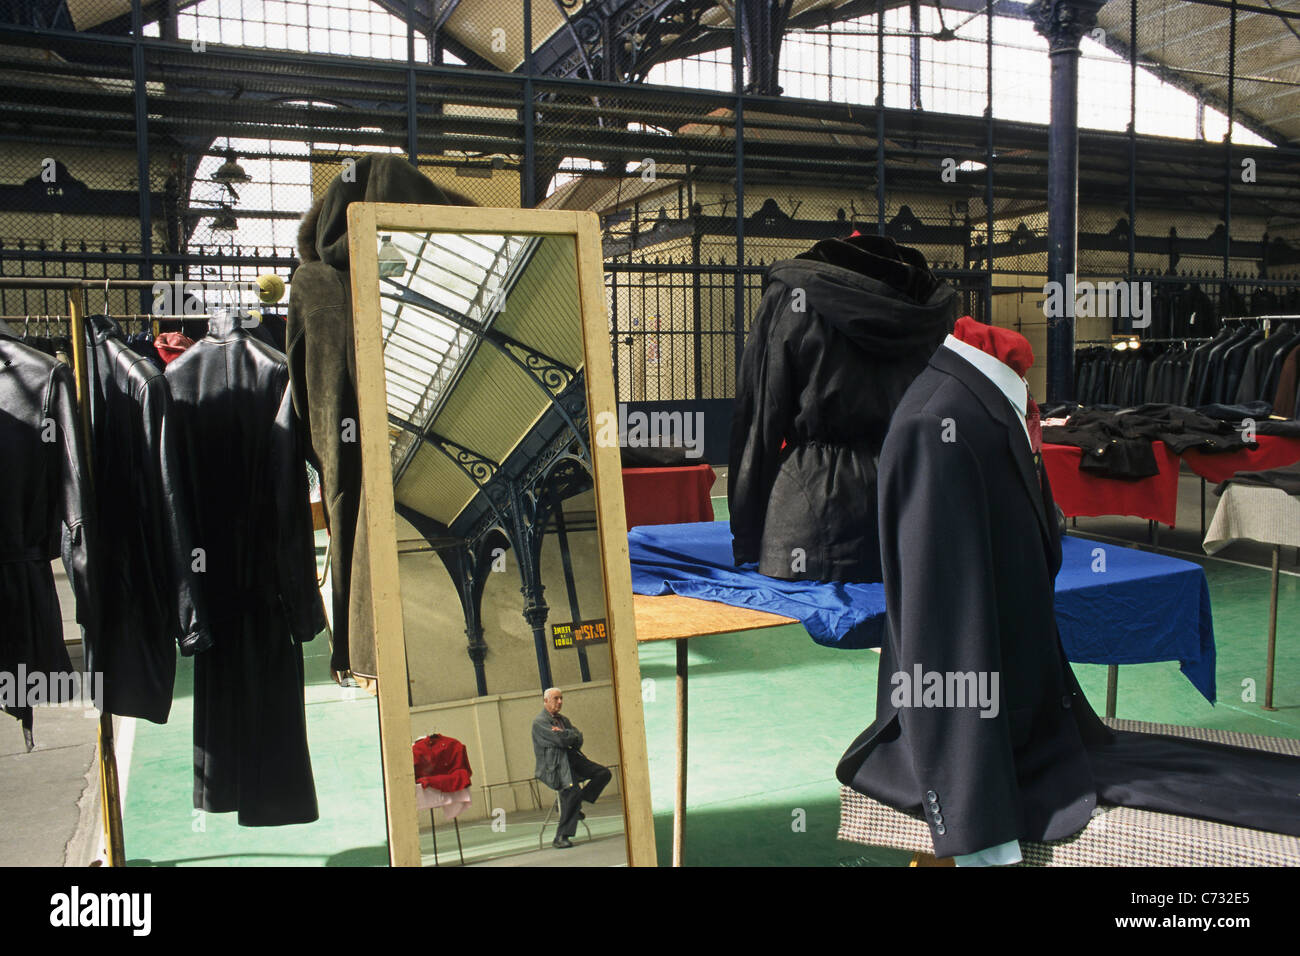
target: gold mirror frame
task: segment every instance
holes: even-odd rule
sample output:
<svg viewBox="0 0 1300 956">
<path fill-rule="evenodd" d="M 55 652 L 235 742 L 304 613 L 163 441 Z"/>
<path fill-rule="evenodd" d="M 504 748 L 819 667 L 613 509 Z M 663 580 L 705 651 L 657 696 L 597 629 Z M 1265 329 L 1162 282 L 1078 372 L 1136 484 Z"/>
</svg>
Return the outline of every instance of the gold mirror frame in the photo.
<svg viewBox="0 0 1300 956">
<path fill-rule="evenodd" d="M 596 443 L 594 424 L 602 413 L 616 415 L 599 228 L 594 212 L 353 202 L 347 209 L 364 504 L 363 516 L 368 522 L 368 559 L 370 569 L 382 763 L 390 863 L 395 866 L 421 866 L 415 789 L 402 785 L 411 774 L 411 723 L 406 691 L 408 681 L 397 548 L 394 495 L 388 440 L 387 400 L 382 337 L 377 235 L 381 231 L 573 237 L 577 262 L 594 487 L 599 530 L 621 768 L 627 862 L 634 866 L 654 866 L 656 861 L 619 447 Z"/>
</svg>

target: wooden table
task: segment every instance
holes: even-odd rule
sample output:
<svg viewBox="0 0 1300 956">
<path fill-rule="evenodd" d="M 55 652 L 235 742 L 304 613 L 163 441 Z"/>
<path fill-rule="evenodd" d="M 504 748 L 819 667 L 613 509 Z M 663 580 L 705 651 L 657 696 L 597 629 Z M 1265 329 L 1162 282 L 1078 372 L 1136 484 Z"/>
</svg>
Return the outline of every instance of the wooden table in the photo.
<svg viewBox="0 0 1300 956">
<path fill-rule="evenodd" d="M 633 598 L 638 642 L 676 641 L 676 737 L 677 765 L 672 847 L 672 866 L 683 865 L 687 778 L 687 720 L 688 706 L 687 683 L 687 641 L 694 637 L 733 633 L 800 623 L 797 619 L 761 611 L 675 595 L 650 596 L 635 594 Z"/>
</svg>

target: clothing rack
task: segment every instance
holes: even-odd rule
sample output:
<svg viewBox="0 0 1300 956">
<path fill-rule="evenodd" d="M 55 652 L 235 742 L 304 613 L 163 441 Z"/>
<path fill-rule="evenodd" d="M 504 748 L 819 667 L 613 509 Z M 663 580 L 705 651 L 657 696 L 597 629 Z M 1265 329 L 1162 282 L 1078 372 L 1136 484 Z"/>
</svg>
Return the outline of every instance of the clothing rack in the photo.
<svg viewBox="0 0 1300 956">
<path fill-rule="evenodd" d="M 1275 321 L 1275 323 L 1293 323 L 1300 320 L 1300 315 L 1235 315 L 1218 319 L 1224 323 L 1264 323 L 1264 321 Z"/>
<path fill-rule="evenodd" d="M 162 280 L 142 279 L 89 279 L 64 277 L 0 276 L 0 290 L 13 289 L 67 292 L 68 315 L 58 317 L 68 322 L 78 407 L 82 425 L 83 441 L 88 441 L 91 434 L 89 398 L 89 360 L 86 343 L 87 291 L 102 290 L 104 294 L 103 313 L 112 314 L 108 308 L 107 299 L 109 290 L 152 289 Z M 112 714 L 100 713 L 98 729 L 98 759 L 100 778 L 101 813 L 104 831 L 106 862 L 109 867 L 126 866 L 121 798 Z M 113 316 L 118 319 L 208 321 L 208 315 L 160 315 L 137 313 Z M 86 454 L 86 486 L 94 494 L 93 460 Z M 15 317 L 14 321 L 25 321 L 29 316 Z"/>
<path fill-rule="evenodd" d="M 52 277 L 0 276 L 0 289 L 33 289 L 46 291 L 61 290 L 67 293 L 69 329 L 78 406 L 82 425 L 83 441 L 88 441 L 91 434 L 88 359 L 86 344 L 86 289 L 103 289 L 106 297 L 110 289 L 154 288 L 154 280 L 110 279 L 98 280 Z M 100 776 L 100 794 L 107 866 L 122 867 L 126 864 L 119 778 L 112 715 L 101 711 L 98 729 L 98 760 Z M 86 484 L 92 495 L 94 490 L 93 460 L 87 445 L 84 449 L 86 466 Z"/>
<path fill-rule="evenodd" d="M 1276 325 L 1283 323 L 1300 321 L 1300 315 L 1265 315 L 1261 316 L 1250 316 L 1226 317 L 1221 320 L 1222 323 L 1242 323 L 1251 322 L 1258 323 L 1267 335 L 1271 333 Z"/>
<path fill-rule="evenodd" d="M 1136 340 L 1122 339 L 1122 341 L 1136 341 L 1137 345 L 1152 344 L 1189 343 L 1194 342 L 1202 343 L 1212 341 L 1212 336 L 1183 336 L 1185 337 L 1137 338 Z M 1075 341 L 1075 346 L 1111 345 L 1116 343 L 1111 339 L 1086 339 Z M 1247 317 L 1251 318 L 1262 318 L 1260 317 Z"/>
</svg>

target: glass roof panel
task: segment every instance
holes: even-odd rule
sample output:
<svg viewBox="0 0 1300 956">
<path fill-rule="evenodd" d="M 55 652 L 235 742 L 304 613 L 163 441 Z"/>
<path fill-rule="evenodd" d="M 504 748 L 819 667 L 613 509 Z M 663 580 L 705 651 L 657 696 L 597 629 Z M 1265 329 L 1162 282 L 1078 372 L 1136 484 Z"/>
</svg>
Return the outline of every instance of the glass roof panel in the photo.
<svg viewBox="0 0 1300 956">
<path fill-rule="evenodd" d="M 538 240 L 522 236 L 385 232 L 377 238 L 382 265 L 400 273 L 381 279 L 381 305 L 389 414 L 425 430 L 481 330 L 487 328 L 500 311 L 520 263 L 525 259 Z M 389 441 L 395 466 L 407 453 L 415 436 L 399 431 Z"/>
</svg>

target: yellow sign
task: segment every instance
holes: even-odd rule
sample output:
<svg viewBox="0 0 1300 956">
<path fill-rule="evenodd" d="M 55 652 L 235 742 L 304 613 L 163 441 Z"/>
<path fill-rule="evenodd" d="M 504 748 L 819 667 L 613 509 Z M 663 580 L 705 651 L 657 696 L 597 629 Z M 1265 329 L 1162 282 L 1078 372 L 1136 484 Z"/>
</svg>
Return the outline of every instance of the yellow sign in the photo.
<svg viewBox="0 0 1300 956">
<path fill-rule="evenodd" d="M 552 624 L 553 646 L 557 649 L 593 644 L 608 643 L 607 625 L 603 619 L 575 623 Z"/>
</svg>

